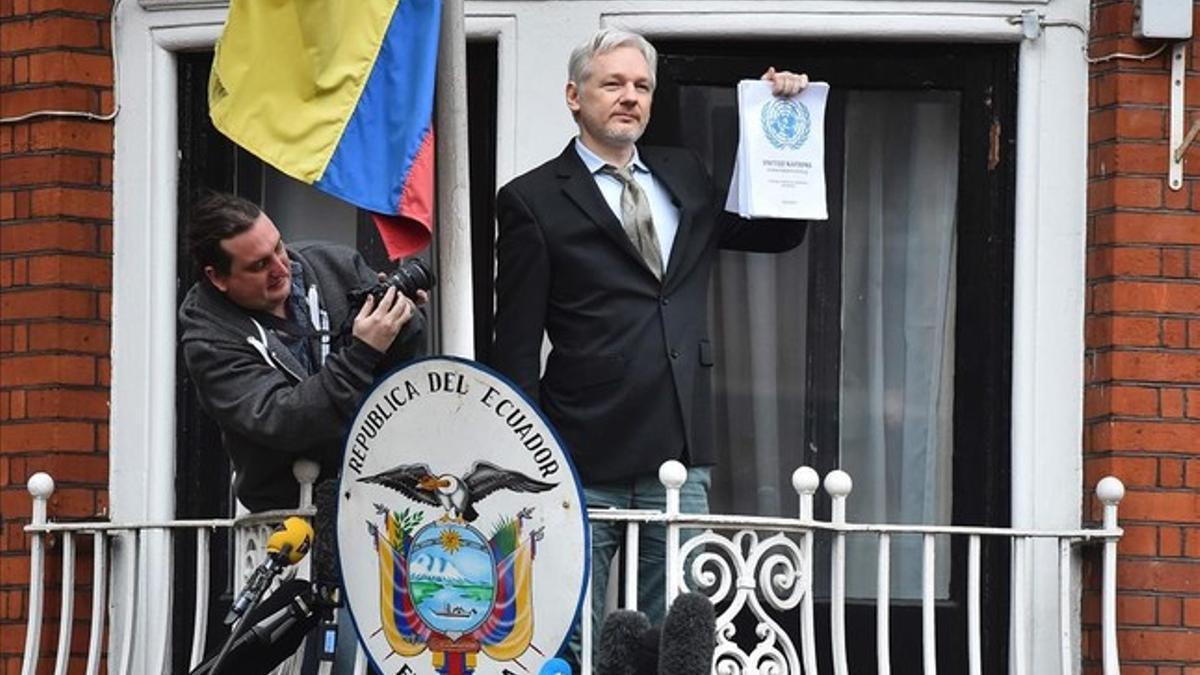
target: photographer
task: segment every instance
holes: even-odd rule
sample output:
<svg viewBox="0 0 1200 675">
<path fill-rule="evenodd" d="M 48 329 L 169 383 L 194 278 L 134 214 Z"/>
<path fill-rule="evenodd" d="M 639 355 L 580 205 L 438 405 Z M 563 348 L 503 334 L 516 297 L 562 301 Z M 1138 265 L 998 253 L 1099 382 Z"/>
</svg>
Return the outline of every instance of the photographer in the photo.
<svg viewBox="0 0 1200 675">
<path fill-rule="evenodd" d="M 234 493 L 251 512 L 297 506 L 299 491 L 290 467 L 301 456 L 320 462 L 322 479 L 337 476 L 345 429 L 375 376 L 424 351 L 424 318 L 415 305 L 426 300 L 424 291 L 414 293 L 416 302 L 390 286 L 383 295 L 367 293 L 358 312 L 353 315 L 348 293 L 380 285 L 380 278 L 353 249 L 331 244 L 309 243 L 286 248 L 273 221 L 254 204 L 232 195 L 212 194 L 196 205 L 187 235 L 190 255 L 201 278 L 189 291 L 179 310 L 181 350 L 205 410 L 216 420 L 236 472 Z"/>
</svg>

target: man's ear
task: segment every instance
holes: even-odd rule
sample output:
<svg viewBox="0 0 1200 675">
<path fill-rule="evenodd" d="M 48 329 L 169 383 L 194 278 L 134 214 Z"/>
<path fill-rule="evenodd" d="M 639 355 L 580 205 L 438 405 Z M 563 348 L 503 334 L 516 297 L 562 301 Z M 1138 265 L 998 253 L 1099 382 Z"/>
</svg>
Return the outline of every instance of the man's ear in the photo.
<svg viewBox="0 0 1200 675">
<path fill-rule="evenodd" d="M 206 277 L 212 285 L 222 292 L 226 292 L 228 287 L 224 276 L 219 273 L 213 266 L 209 265 L 204 267 L 203 271 Z"/>
<path fill-rule="evenodd" d="M 579 100 L 579 89 L 577 84 L 573 81 L 568 81 L 565 88 L 565 94 L 567 106 L 572 113 L 578 113 L 581 106 Z"/>
</svg>

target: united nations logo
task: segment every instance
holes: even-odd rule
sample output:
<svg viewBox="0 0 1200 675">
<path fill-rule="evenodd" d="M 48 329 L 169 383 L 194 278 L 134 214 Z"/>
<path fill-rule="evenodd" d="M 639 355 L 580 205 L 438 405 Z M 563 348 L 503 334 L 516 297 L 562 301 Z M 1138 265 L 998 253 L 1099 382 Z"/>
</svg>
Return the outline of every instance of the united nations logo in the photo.
<svg viewBox="0 0 1200 675">
<path fill-rule="evenodd" d="M 347 601 L 364 649 L 377 665 L 388 662 L 388 672 L 481 675 L 534 672 L 561 648 L 582 602 L 588 566 L 586 513 L 578 480 L 555 435 L 535 407 L 505 380 L 472 363 L 444 357 L 418 361 L 383 379 L 366 398 L 347 439 L 340 483 L 337 541 Z"/>
<path fill-rule="evenodd" d="M 763 107 L 761 120 L 764 133 L 770 143 L 777 149 L 796 149 L 804 145 L 811 131 L 811 118 L 807 107 L 801 102 L 788 99 L 774 98 Z"/>
</svg>

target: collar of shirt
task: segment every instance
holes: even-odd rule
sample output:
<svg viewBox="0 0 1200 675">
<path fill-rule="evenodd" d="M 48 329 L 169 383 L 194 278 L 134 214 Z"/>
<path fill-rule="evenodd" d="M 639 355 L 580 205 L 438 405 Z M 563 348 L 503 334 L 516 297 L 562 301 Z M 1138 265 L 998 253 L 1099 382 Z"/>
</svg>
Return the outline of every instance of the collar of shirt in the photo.
<svg viewBox="0 0 1200 675">
<path fill-rule="evenodd" d="M 291 261 L 291 292 L 287 301 L 287 323 L 295 329 L 295 334 L 285 330 L 275 331 L 276 335 L 304 367 L 309 375 L 315 372 L 309 337 L 315 333 L 311 322 L 308 307 L 303 268 L 297 261 Z"/>
<path fill-rule="evenodd" d="M 649 201 L 656 234 L 658 238 L 663 261 L 669 265 L 669 260 L 679 223 L 679 212 L 665 186 L 655 178 L 649 168 L 641 159 L 635 146 L 630 164 L 633 168 L 633 177 L 642 188 Z M 593 178 L 605 201 L 620 222 L 621 216 L 620 200 L 623 187 L 618 177 L 598 172 L 608 163 L 584 145 L 580 138 L 576 136 L 575 143 L 576 151 Z"/>
<path fill-rule="evenodd" d="M 610 163 L 600 157 L 586 146 L 578 136 L 575 140 L 575 147 L 577 152 L 591 174 L 596 174 L 605 166 Z M 650 173 L 649 168 L 642 162 L 635 145 L 630 163 L 635 174 L 641 172 Z"/>
</svg>

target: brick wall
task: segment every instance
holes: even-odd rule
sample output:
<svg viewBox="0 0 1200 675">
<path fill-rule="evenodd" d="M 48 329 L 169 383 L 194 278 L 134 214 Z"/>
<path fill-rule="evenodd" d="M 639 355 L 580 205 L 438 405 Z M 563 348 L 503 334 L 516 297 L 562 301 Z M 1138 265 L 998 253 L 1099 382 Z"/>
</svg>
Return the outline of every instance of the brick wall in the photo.
<svg viewBox="0 0 1200 675">
<path fill-rule="evenodd" d="M 1124 480 L 1128 493 L 1119 510 L 1126 534 L 1119 547 L 1119 642 L 1125 675 L 1200 675 L 1200 182 L 1200 145 L 1188 151 L 1184 189 L 1175 192 L 1167 186 L 1170 44 L 1160 56 L 1144 62 L 1118 60 L 1090 66 L 1090 122 L 1086 432 L 1086 487 L 1110 472 Z M 1094 58 L 1115 52 L 1148 53 L 1163 43 L 1131 39 L 1132 2 L 1093 2 L 1091 52 Z M 1200 111 L 1199 40 L 1189 46 L 1187 87 L 1188 124 Z M 1085 623 L 1090 626 L 1084 651 L 1093 665 L 1099 655 L 1095 584 L 1085 601 Z M 1089 497 L 1089 511 L 1098 518 L 1096 501 Z M 1194 32 L 1200 34 L 1199 8 Z"/>
<path fill-rule="evenodd" d="M 29 539 L 21 529 L 30 517 L 30 499 L 24 484 L 33 472 L 48 471 L 58 484 L 48 510 L 54 519 L 91 518 L 106 512 L 112 227 L 112 123 L 43 116 L 26 122 L 0 124 L 0 605 L 0 674 L 18 673 L 25 632 Z M 0 118 L 46 109 L 110 112 L 113 106 L 109 14 L 113 6 L 106 0 L 0 0 Z M 44 654 L 53 654 L 57 633 L 58 595 L 50 594 L 46 604 L 48 619 L 42 642 Z M 81 541 L 77 576 L 86 592 L 90 573 L 90 545 Z M 81 629 L 90 610 L 86 593 L 76 600 L 77 627 Z M 58 542 L 52 542 L 50 579 L 59 579 Z M 73 652 L 86 650 L 86 634 L 76 630 Z"/>
</svg>

